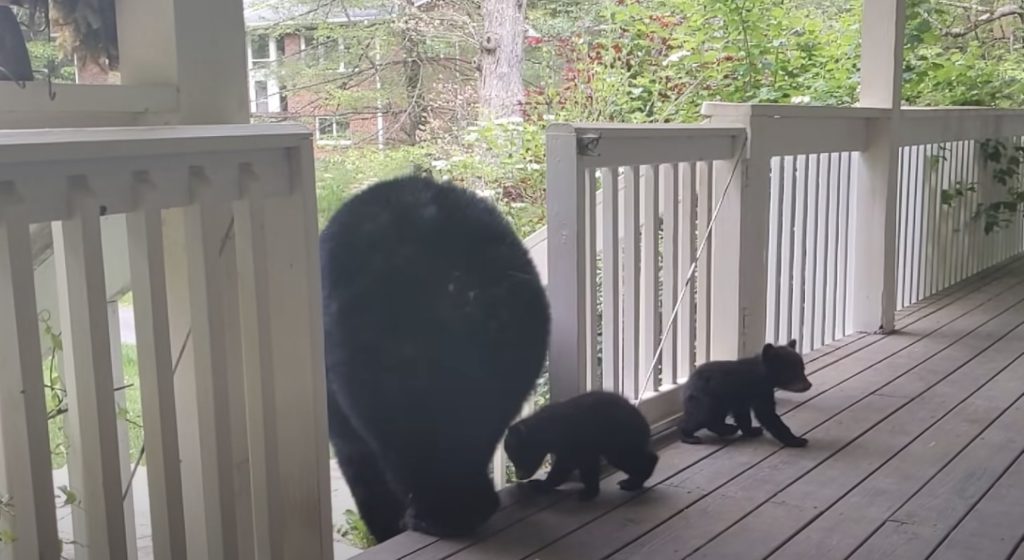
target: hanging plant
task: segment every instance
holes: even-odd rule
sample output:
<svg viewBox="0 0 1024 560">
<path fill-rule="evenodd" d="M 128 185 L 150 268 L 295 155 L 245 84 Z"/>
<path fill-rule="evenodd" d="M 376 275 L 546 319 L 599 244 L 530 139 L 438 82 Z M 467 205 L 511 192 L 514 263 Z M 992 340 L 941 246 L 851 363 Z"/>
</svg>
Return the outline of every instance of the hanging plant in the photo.
<svg viewBox="0 0 1024 560">
<path fill-rule="evenodd" d="M 68 55 L 76 55 L 80 64 L 91 62 L 110 70 L 116 70 L 119 62 L 115 0 L 51 0 L 49 4 L 52 28 L 57 32 L 59 44 Z M 46 14 L 47 0 L 20 0 L 32 14 Z"/>
</svg>

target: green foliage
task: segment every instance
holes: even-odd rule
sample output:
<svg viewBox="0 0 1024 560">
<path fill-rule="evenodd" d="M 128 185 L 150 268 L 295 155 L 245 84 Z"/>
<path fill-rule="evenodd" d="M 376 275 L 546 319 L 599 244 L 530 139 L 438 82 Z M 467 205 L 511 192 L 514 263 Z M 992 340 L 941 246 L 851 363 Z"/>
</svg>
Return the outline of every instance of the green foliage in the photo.
<svg viewBox="0 0 1024 560">
<path fill-rule="evenodd" d="M 7 495 L 0 494 L 0 521 L 8 521 L 14 518 L 15 514 L 13 501 L 11 497 Z M 7 545 L 14 543 L 17 539 L 16 535 L 9 529 L 0 527 L 0 546 Z"/>
<path fill-rule="evenodd" d="M 436 142 L 426 142 L 413 146 L 402 146 L 384 150 L 362 147 L 322 154 L 317 163 L 319 220 L 322 227 L 346 199 L 372 183 L 412 173 L 423 173 L 473 189 L 498 204 L 521 236 L 526 236 L 543 226 L 546 219 L 544 181 L 544 129 L 540 124 L 512 121 L 471 126 L 460 136 Z"/>
<path fill-rule="evenodd" d="M 67 463 L 69 445 L 64 426 L 64 419 L 69 410 L 67 400 L 67 394 L 59 372 L 62 347 L 61 333 L 52 325 L 50 313 L 45 311 L 40 314 L 45 347 L 51 348 L 50 353 L 44 358 L 44 387 L 46 391 L 48 426 L 52 467 L 58 469 L 65 467 Z M 130 457 L 137 457 L 143 443 L 143 433 L 137 350 L 134 345 L 124 344 L 122 348 L 122 363 L 125 380 L 124 386 L 115 387 L 115 391 L 125 398 L 124 406 L 117 409 L 117 416 L 128 424 L 129 444 Z"/>
<path fill-rule="evenodd" d="M 1024 177 L 1021 173 L 1021 165 L 1024 158 L 1024 147 L 1017 143 L 1009 144 L 1002 140 L 984 140 L 980 145 L 986 164 L 984 170 L 990 170 L 994 183 L 1005 189 L 1006 199 L 979 204 L 975 216 L 983 219 L 985 233 L 988 234 L 1000 228 L 1011 225 L 1013 218 L 1021 209 L 1024 204 Z"/>
<path fill-rule="evenodd" d="M 950 3 L 943 3 L 932 0 L 909 0 L 907 7 L 903 85 L 903 98 L 906 103 L 918 106 L 986 106 L 1007 107 L 1024 105 L 1024 71 L 1012 42 L 1012 35 L 1003 41 L 984 30 L 961 37 L 953 37 L 956 29 L 969 21 L 963 8 Z"/>
<path fill-rule="evenodd" d="M 336 529 L 337 533 L 344 539 L 356 547 L 364 550 L 376 545 L 376 542 L 366 525 L 358 513 L 352 510 L 345 510 L 344 515 L 345 519 L 344 524 Z"/>
<path fill-rule="evenodd" d="M 67 57 L 55 43 L 43 41 L 28 41 L 27 45 L 33 69 L 37 72 L 44 71 L 52 71 L 54 81 L 72 83 L 76 82 L 76 73 L 73 61 Z"/>
<path fill-rule="evenodd" d="M 374 147 L 356 147 L 344 150 L 322 153 L 317 159 L 316 166 L 319 222 L 321 228 L 345 201 L 360 190 L 377 181 L 385 180 L 412 173 L 417 168 L 426 165 L 429 161 L 429 153 L 421 146 L 403 146 L 381 151 Z"/>
<path fill-rule="evenodd" d="M 857 10 L 847 10 L 833 18 L 824 18 L 818 9 L 782 4 L 776 0 L 656 0 L 647 2 L 625 1 L 609 5 L 603 15 L 605 23 L 596 34 L 563 38 L 554 45 L 561 59 L 568 62 L 568 70 L 561 76 L 552 76 L 552 86 L 543 92 L 545 103 L 561 119 L 627 122 L 691 122 L 699 118 L 700 103 L 708 100 L 773 103 L 785 102 L 850 103 L 855 98 L 859 32 Z"/>
</svg>

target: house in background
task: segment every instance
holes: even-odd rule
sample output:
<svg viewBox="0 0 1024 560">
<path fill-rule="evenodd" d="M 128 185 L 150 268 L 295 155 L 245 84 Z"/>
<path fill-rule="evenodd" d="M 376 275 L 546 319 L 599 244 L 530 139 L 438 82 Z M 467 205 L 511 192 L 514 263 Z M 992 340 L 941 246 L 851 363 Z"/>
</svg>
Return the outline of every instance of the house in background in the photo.
<svg viewBox="0 0 1024 560">
<path fill-rule="evenodd" d="M 325 95 L 314 86 L 332 80 L 332 73 L 340 80 L 355 69 L 366 45 L 347 39 L 343 29 L 332 29 L 372 24 L 394 16 L 394 6 L 346 9 L 342 3 L 326 3 L 310 8 L 284 0 L 245 0 L 245 11 L 250 109 L 255 121 L 286 120 L 302 122 L 314 128 L 316 141 L 322 145 L 345 146 L 353 143 L 376 142 L 380 147 L 388 143 L 391 117 L 385 108 L 380 78 L 361 80 L 351 88 L 357 92 L 376 92 L 376 110 L 349 107 Z M 280 70 L 286 65 L 297 64 L 316 71 L 317 79 L 305 83 L 299 78 L 290 83 Z M 380 63 L 381 55 L 379 45 L 374 41 L 376 63 Z M 415 0 L 414 6 L 420 6 L 429 0 Z"/>
</svg>

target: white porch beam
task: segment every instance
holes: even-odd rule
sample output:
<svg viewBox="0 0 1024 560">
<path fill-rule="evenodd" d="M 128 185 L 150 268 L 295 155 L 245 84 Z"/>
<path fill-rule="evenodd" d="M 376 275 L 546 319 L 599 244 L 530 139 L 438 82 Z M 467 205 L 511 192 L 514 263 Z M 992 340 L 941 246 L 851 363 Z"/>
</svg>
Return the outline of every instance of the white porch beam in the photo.
<svg viewBox="0 0 1024 560">
<path fill-rule="evenodd" d="M 853 246 L 851 286 L 849 307 L 852 311 L 852 329 L 864 332 L 888 332 L 894 328 L 896 303 L 896 257 L 898 166 L 898 125 L 900 114 L 904 32 L 906 11 L 905 0 L 865 0 L 863 7 L 860 106 L 887 109 L 889 115 L 869 121 L 867 148 L 861 152 L 853 205 Z"/>
</svg>

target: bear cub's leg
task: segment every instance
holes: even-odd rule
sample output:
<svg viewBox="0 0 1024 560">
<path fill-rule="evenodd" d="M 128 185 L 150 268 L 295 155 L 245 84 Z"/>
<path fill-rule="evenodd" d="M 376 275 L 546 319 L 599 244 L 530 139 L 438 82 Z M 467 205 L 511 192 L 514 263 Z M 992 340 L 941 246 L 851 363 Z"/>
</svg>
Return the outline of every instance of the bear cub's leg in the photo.
<svg viewBox="0 0 1024 560">
<path fill-rule="evenodd" d="M 645 448 L 627 450 L 612 454 L 606 457 L 610 465 L 626 474 L 628 478 L 619 481 L 618 485 L 621 490 L 628 491 L 635 491 L 640 490 L 653 473 L 659 459 L 657 453 Z"/>
<path fill-rule="evenodd" d="M 591 454 L 581 458 L 579 467 L 580 479 L 584 487 L 579 493 L 578 496 L 581 501 L 588 501 L 592 500 L 599 494 L 600 488 L 600 455 L 596 454 Z"/>
<path fill-rule="evenodd" d="M 774 438 L 787 447 L 804 447 L 809 443 L 807 439 L 795 435 L 776 412 L 774 402 L 767 403 L 755 403 L 754 412 L 758 420 L 761 424 Z"/>
<path fill-rule="evenodd" d="M 741 403 L 733 406 L 732 411 L 732 415 L 743 437 L 749 438 L 760 437 L 763 433 L 763 429 L 758 426 L 753 426 L 751 418 L 751 410 L 749 404 L 745 403 Z"/>
<path fill-rule="evenodd" d="M 553 459 L 553 464 L 545 479 L 531 479 L 527 483 L 530 488 L 541 492 L 550 492 L 567 482 L 573 472 L 577 469 L 577 465 L 564 457 L 556 456 Z"/>
<path fill-rule="evenodd" d="M 740 431 L 739 426 L 725 422 L 730 409 L 725 403 L 712 402 L 708 396 L 703 398 L 692 398 L 687 400 L 683 415 L 679 425 L 680 440 L 685 443 L 692 444 L 699 444 L 704 442 L 700 437 L 694 434 L 701 429 L 707 429 L 720 437 L 731 437 Z"/>
</svg>

